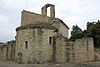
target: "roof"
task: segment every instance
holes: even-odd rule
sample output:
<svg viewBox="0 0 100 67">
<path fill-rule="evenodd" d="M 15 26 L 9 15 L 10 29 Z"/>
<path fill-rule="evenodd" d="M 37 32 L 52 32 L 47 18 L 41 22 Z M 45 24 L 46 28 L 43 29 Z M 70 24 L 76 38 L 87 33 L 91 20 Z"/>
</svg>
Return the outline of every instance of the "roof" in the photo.
<svg viewBox="0 0 100 67">
<path fill-rule="evenodd" d="M 63 26 L 64 24 L 69 30 L 69 28 L 61 19 L 57 18 L 58 20 L 62 22 Z"/>
</svg>

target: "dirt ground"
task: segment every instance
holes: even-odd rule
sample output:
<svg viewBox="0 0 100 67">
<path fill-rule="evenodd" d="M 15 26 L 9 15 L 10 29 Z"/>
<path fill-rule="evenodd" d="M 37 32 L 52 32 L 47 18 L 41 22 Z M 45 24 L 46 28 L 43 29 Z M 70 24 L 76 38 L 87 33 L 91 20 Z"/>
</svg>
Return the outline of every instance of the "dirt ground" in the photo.
<svg viewBox="0 0 100 67">
<path fill-rule="evenodd" d="M 91 62 L 84 64 L 57 64 L 53 65 L 41 64 L 18 64 L 14 62 L 10 61 L 0 61 L 0 67 L 100 67 L 100 61 L 96 62 Z"/>
</svg>

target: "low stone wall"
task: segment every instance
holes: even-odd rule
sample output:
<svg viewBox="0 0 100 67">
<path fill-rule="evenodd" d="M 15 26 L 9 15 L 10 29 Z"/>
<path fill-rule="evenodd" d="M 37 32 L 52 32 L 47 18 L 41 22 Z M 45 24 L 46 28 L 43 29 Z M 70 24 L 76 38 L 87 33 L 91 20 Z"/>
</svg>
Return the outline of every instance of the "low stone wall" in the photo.
<svg viewBox="0 0 100 67">
<path fill-rule="evenodd" d="M 7 48 L 7 46 L 6 45 L 2 45 L 2 47 L 0 47 L 0 53 L 1 51 L 0 56 L 0 60 L 6 60 Z"/>
<path fill-rule="evenodd" d="M 14 61 L 15 59 L 15 43 L 11 44 L 12 43 L 8 44 L 5 44 L 0 47 L 0 61 Z"/>
<path fill-rule="evenodd" d="M 72 42 L 71 42 L 67 40 L 66 39 L 65 37 L 61 36 L 60 36 L 56 38 L 56 46 L 55 59 L 56 63 L 86 63 L 92 61 L 94 61 L 94 50 L 93 39 L 91 38 L 87 38 L 77 39 L 76 41 Z"/>
<path fill-rule="evenodd" d="M 100 61 L 100 48 L 95 48 L 95 61 Z"/>
<path fill-rule="evenodd" d="M 80 63 L 92 61 L 94 60 L 94 50 L 93 39 L 91 38 L 81 38 L 83 39 L 78 39 L 74 42 L 69 42 L 68 45 L 69 43 L 69 47 L 67 48 L 72 48 L 67 51 L 71 52 L 68 54 L 70 54 L 70 58 L 72 57 L 74 59 L 70 59 L 71 60 L 76 63 Z"/>
<path fill-rule="evenodd" d="M 55 56 L 56 54 L 55 59 L 56 63 L 65 63 L 66 61 L 66 57 L 67 59 L 66 54 L 66 39 L 63 37 L 57 37 L 56 40 L 56 49 Z"/>
</svg>

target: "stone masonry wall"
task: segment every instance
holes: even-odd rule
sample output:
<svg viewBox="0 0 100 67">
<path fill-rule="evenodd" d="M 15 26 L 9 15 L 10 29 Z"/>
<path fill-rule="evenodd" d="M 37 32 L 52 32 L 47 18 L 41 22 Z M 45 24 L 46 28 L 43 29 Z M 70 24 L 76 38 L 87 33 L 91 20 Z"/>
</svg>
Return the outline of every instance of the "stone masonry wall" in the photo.
<svg viewBox="0 0 100 67">
<path fill-rule="evenodd" d="M 74 60 L 75 54 L 74 56 L 75 52 L 74 54 L 74 47 L 75 49 L 74 44 L 75 43 L 67 41 L 66 46 L 66 58 L 67 56 L 66 62 L 69 63 L 73 63 L 74 61 Z"/>
<path fill-rule="evenodd" d="M 49 37 L 53 37 L 55 33 L 54 34 L 53 30 L 47 29 L 43 29 L 38 28 L 34 29 L 29 29 L 21 30 L 17 31 L 17 35 L 16 42 L 17 40 L 16 45 L 16 61 L 18 62 L 19 59 L 17 58 L 19 58 L 18 53 L 21 53 L 22 55 L 22 62 L 25 63 L 44 63 L 52 61 L 53 50 L 52 46 L 53 48 L 53 45 L 49 43 Z M 28 45 L 26 49 L 25 41 L 26 42 L 27 40 L 27 45 Z"/>
<path fill-rule="evenodd" d="M 36 24 L 47 24 L 47 23 L 57 28 L 59 32 L 60 33 L 65 37 L 69 38 L 68 37 L 68 29 L 69 29 L 67 25 L 61 20 L 57 18 L 53 18 L 40 14 L 38 14 L 31 12 L 23 10 L 22 13 L 21 22 L 21 26 L 25 25 Z"/>
<path fill-rule="evenodd" d="M 80 63 L 89 62 L 94 60 L 94 50 L 93 39 L 91 38 L 86 38 L 78 39 L 74 42 L 71 42 L 67 41 L 64 37 L 60 36 L 61 37 L 58 36 L 56 40 L 56 52 L 55 53 L 56 57 L 55 58 L 57 59 L 55 59 L 57 63 Z"/>
<path fill-rule="evenodd" d="M 48 23 L 48 17 L 47 16 L 38 14 L 31 12 L 23 10 L 22 12 L 21 25 L 36 24 L 44 23 Z"/>
<path fill-rule="evenodd" d="M 58 36 L 56 39 L 56 47 L 55 60 L 56 63 L 65 63 L 66 61 L 67 56 L 66 55 L 66 38 L 62 37 L 63 36 Z"/>
<path fill-rule="evenodd" d="M 6 59 L 7 58 L 6 60 L 10 61 L 14 61 L 15 59 L 15 43 L 11 44 L 8 44 L 6 49 L 7 49 Z"/>
<path fill-rule="evenodd" d="M 95 48 L 95 61 L 100 61 L 100 48 Z"/>
<path fill-rule="evenodd" d="M 15 59 L 15 43 L 11 44 L 2 45 L 0 48 L 0 60 L 5 61 L 14 61 Z"/>
<path fill-rule="evenodd" d="M 74 61 L 77 63 L 87 62 L 95 60 L 94 59 L 94 50 L 93 39 L 91 38 L 81 38 L 83 39 L 79 39 L 74 42 L 74 55 L 75 53 Z"/>
<path fill-rule="evenodd" d="M 6 59 L 7 48 L 8 47 L 4 45 L 1 51 L 2 51 L 1 57 L 4 62 Z"/>
<path fill-rule="evenodd" d="M 60 34 L 65 37 L 68 38 L 68 32 L 69 28 L 65 25 L 63 21 L 57 18 L 55 19 L 50 19 L 52 20 L 49 22 L 54 22 L 52 25 L 58 29 L 59 34 Z M 67 28 L 66 29 L 66 27 L 67 27 Z"/>
</svg>

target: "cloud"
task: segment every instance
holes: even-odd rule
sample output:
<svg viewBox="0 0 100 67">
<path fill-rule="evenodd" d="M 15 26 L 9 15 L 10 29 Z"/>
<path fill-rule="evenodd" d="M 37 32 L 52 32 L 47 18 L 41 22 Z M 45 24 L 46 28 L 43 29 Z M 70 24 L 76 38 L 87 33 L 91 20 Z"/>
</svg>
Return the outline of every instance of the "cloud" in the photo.
<svg viewBox="0 0 100 67">
<path fill-rule="evenodd" d="M 96 21 L 100 19 L 100 7 L 99 9 L 100 3 L 99 5 L 100 1 L 100 0 L 58 0 L 60 1 L 56 0 L 0 0 L 0 10 L 1 8 L 0 13 L 0 32 L 1 30 L 0 35 L 0 41 L 6 42 L 6 41 L 14 39 L 14 38 L 16 35 L 16 30 L 15 32 L 16 26 L 17 28 L 20 24 L 21 22 L 21 11 L 24 9 L 32 12 L 39 13 L 40 15 L 41 11 L 41 7 L 48 3 L 54 4 L 55 5 L 56 13 L 56 17 L 60 18 L 61 19 L 70 27 L 70 32 L 72 27 L 72 26 L 77 24 L 80 27 L 84 30 L 86 27 L 86 23 L 89 21 Z"/>
</svg>

